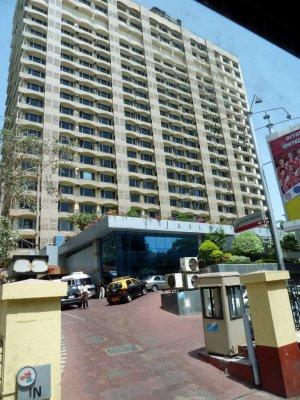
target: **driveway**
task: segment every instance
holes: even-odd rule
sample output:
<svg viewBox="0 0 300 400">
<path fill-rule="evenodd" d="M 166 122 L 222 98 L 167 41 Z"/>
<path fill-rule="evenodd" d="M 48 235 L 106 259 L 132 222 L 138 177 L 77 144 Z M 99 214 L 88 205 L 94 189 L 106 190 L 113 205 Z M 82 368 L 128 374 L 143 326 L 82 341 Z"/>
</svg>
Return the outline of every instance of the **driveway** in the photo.
<svg viewBox="0 0 300 400">
<path fill-rule="evenodd" d="M 62 311 L 62 326 L 67 349 L 67 357 L 62 379 L 62 400 L 222 400 L 244 399 L 248 400 L 261 399 L 275 399 L 275 397 L 246 386 L 230 378 L 223 372 L 197 359 L 197 349 L 204 346 L 201 316 L 176 316 L 160 309 L 160 293 L 151 293 L 128 304 L 108 306 L 106 300 L 90 300 L 88 309 L 70 309 Z"/>
</svg>

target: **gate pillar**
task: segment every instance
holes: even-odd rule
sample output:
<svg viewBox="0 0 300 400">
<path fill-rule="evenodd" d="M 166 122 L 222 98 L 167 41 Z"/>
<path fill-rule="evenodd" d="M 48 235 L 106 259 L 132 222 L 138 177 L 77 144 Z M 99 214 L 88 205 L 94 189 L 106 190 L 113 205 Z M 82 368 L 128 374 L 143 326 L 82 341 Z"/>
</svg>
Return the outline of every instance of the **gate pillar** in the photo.
<svg viewBox="0 0 300 400">
<path fill-rule="evenodd" d="M 242 275 L 241 282 L 246 285 L 248 295 L 251 319 L 252 320 L 255 343 L 255 348 L 263 389 L 274 394 L 285 398 L 300 395 L 300 352 L 296 334 L 286 282 L 289 277 L 289 271 L 263 271 Z"/>
</svg>

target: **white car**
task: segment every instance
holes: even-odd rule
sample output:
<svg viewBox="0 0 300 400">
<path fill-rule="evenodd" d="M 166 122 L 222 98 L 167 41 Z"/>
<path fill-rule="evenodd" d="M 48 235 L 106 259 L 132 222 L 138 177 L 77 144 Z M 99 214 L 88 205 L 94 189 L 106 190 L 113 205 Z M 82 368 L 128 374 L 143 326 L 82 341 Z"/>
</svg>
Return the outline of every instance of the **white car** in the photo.
<svg viewBox="0 0 300 400">
<path fill-rule="evenodd" d="M 88 290 L 88 298 L 92 297 L 96 295 L 96 289 L 92 279 L 90 276 L 82 272 L 73 272 L 71 275 L 65 276 L 61 278 L 62 283 L 63 282 L 67 282 L 70 287 L 81 289 L 83 283 L 85 282 L 87 290 Z"/>
<path fill-rule="evenodd" d="M 149 290 L 153 292 L 155 292 L 160 289 L 163 290 L 167 289 L 166 280 L 165 281 L 165 276 L 161 275 L 152 275 L 154 276 L 149 276 L 142 281 L 146 282 L 146 289 Z"/>
</svg>

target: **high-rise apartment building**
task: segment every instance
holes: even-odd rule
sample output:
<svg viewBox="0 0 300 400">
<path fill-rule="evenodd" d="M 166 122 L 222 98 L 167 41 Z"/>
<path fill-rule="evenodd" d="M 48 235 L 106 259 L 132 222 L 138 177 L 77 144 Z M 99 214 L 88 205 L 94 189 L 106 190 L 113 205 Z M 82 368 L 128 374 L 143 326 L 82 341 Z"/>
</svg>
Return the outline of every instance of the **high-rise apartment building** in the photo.
<svg viewBox="0 0 300 400">
<path fill-rule="evenodd" d="M 70 218 L 74 212 L 103 213 L 115 208 L 121 214 L 133 208 L 144 216 L 170 218 L 182 213 L 188 214 L 195 220 L 200 218 L 216 222 L 233 219 L 263 208 L 264 197 L 255 153 L 246 119 L 247 102 L 241 71 L 237 57 L 188 31 L 181 24 L 156 7 L 151 10 L 126 0 L 19 0 L 15 12 L 7 98 L 6 116 L 17 112 L 16 122 L 30 134 L 45 140 L 76 141 L 76 155 L 71 159 L 60 153 L 60 165 L 53 180 L 63 194 L 59 199 L 46 193 L 44 176 L 31 179 L 32 193 L 40 196 L 40 209 L 38 217 L 21 203 L 15 204 L 11 212 L 27 246 L 34 246 L 37 237 L 40 246 L 51 243 L 56 234 L 72 235 L 73 227 Z"/>
</svg>

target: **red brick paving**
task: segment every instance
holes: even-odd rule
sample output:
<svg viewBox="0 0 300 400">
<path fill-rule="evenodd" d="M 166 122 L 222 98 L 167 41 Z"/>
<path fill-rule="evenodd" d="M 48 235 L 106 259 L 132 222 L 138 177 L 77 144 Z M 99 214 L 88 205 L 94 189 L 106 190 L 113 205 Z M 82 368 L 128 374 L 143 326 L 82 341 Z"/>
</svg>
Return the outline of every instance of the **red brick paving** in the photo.
<svg viewBox="0 0 300 400">
<path fill-rule="evenodd" d="M 248 387 L 230 378 L 224 373 L 197 358 L 197 349 L 204 346 L 201 316 L 177 316 L 160 309 L 160 293 L 151 293 L 128 304 L 108 306 L 106 300 L 90 300 L 90 308 L 86 310 L 70 309 L 63 312 L 63 330 L 66 338 L 68 355 L 62 379 L 62 400 L 69 400 L 218 400 L 232 400 L 242 398 L 247 400 L 266 399 L 275 399 L 275 397 Z M 125 344 L 137 344 L 142 350 L 126 354 L 110 356 L 104 349 Z M 98 345 L 96 339 L 102 340 Z M 104 342 L 103 337 L 107 338 Z"/>
</svg>

